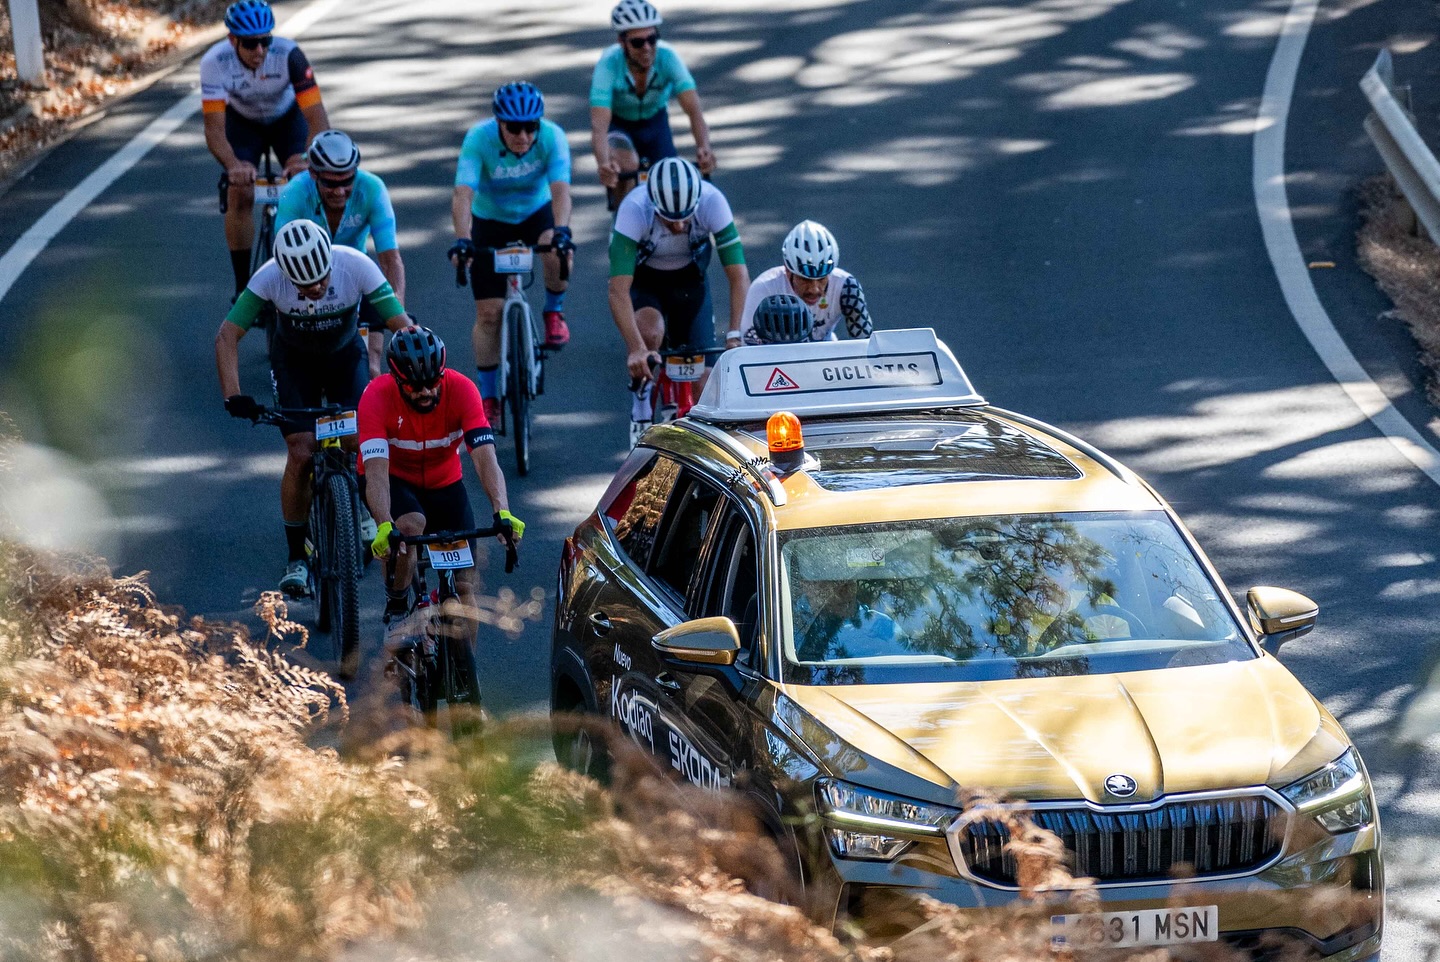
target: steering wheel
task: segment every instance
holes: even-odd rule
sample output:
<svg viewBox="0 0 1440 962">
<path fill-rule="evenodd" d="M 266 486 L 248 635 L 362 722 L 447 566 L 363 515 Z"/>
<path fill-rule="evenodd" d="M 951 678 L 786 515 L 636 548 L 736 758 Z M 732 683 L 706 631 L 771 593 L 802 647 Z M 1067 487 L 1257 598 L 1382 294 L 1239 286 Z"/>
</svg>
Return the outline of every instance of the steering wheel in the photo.
<svg viewBox="0 0 1440 962">
<path fill-rule="evenodd" d="M 1142 637 L 1149 632 L 1143 621 L 1132 612 L 1116 604 L 1083 605 L 1088 612 L 1082 621 L 1088 630 L 1092 623 L 1104 619 L 1117 619 L 1125 623 L 1130 638 Z M 1043 649 L 1049 649 L 1059 638 L 1061 629 L 1064 625 L 1064 614 L 1054 620 L 1041 634 L 1037 640 L 1037 645 Z M 1110 640 L 1119 636 L 1107 630 L 1093 632 L 1099 640 Z M 1115 627 L 1112 623 L 1108 628 Z"/>
</svg>

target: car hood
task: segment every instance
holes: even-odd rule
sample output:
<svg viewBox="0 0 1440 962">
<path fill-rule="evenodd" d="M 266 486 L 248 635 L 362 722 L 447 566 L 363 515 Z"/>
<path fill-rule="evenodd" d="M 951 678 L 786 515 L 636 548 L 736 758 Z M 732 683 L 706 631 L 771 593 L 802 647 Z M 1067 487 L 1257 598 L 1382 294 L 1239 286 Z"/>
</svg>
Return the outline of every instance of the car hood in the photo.
<svg viewBox="0 0 1440 962">
<path fill-rule="evenodd" d="M 805 739 L 835 775 L 854 777 L 862 755 L 944 786 L 994 791 L 1021 800 L 1084 798 L 1097 803 L 1142 802 L 1173 793 L 1289 784 L 1343 753 L 1350 743 L 1337 722 L 1274 658 L 1264 657 L 1252 661 L 1107 675 L 908 685 L 783 686 L 780 694 L 835 738 Z M 1106 789 L 1112 775 L 1126 775 L 1136 783 L 1134 794 L 1117 796 Z"/>
</svg>

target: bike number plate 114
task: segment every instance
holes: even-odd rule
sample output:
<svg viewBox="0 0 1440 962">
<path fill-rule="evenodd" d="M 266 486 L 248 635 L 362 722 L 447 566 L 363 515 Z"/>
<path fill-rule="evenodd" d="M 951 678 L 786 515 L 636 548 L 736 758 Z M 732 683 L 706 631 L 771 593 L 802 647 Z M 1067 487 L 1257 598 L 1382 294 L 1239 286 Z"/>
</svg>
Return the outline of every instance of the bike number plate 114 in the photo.
<svg viewBox="0 0 1440 962">
<path fill-rule="evenodd" d="M 1129 912 L 1093 913 L 1051 916 L 1052 948 L 1087 949 L 1112 949 L 1157 946 L 1218 941 L 1218 907 L 1213 905 L 1139 910 Z"/>
<path fill-rule="evenodd" d="M 498 274 L 511 274 L 528 273 L 532 270 L 533 260 L 533 253 L 531 248 L 520 246 L 498 249 L 494 251 L 494 272 Z"/>
<path fill-rule="evenodd" d="M 474 566 L 474 560 L 469 542 L 465 540 L 456 542 L 428 545 L 427 550 L 432 568 L 445 570 L 466 569 Z"/>
<path fill-rule="evenodd" d="M 699 381 L 704 373 L 705 361 L 704 354 L 693 356 L 681 356 L 667 357 L 665 362 L 667 378 L 673 382 L 692 382 Z"/>
<path fill-rule="evenodd" d="M 358 433 L 357 416 L 356 411 L 350 410 L 331 417 L 321 417 L 316 419 L 315 426 L 315 438 L 320 441 L 354 435 Z"/>
</svg>

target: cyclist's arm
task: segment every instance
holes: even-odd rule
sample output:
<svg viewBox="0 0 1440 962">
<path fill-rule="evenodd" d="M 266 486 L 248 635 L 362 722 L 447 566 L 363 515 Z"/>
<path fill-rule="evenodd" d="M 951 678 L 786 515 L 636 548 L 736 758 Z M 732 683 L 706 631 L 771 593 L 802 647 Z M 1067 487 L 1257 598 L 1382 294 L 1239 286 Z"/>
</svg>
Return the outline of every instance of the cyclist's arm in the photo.
<svg viewBox="0 0 1440 962">
<path fill-rule="evenodd" d="M 573 205 L 569 181 L 555 181 L 550 183 L 553 216 L 556 226 L 567 226 L 570 222 Z"/>
<path fill-rule="evenodd" d="M 730 324 L 730 331 L 741 327 L 744 304 L 750 287 L 750 281 L 747 267 L 743 261 L 735 264 L 725 264 L 724 269 L 729 285 L 730 311 L 731 315 Z"/>
<path fill-rule="evenodd" d="M 703 173 L 709 173 L 715 165 L 708 126 L 704 118 L 697 91 L 693 87 L 677 94 L 678 102 L 689 119 L 692 133 L 696 146 L 697 165 Z"/>
<path fill-rule="evenodd" d="M 451 209 L 453 225 L 456 239 L 470 240 L 475 193 L 481 189 L 483 172 L 481 124 L 470 129 L 464 138 L 457 163 Z"/>
<path fill-rule="evenodd" d="M 212 154 L 227 172 L 234 170 L 240 163 L 229 143 L 225 131 L 225 119 L 223 101 L 218 112 L 205 112 L 203 121 L 205 141 L 208 148 Z"/>
<path fill-rule="evenodd" d="M 371 514 L 377 525 L 387 523 L 393 524 L 389 478 L 389 457 L 370 457 L 364 459 L 365 473 L 365 498 Z M 367 446 L 362 442 L 361 448 L 363 457 Z"/>
<path fill-rule="evenodd" d="M 842 286 L 840 298 L 840 310 L 845 321 L 848 334 L 852 338 L 868 338 L 874 331 L 863 290 L 858 280 L 853 275 L 846 278 Z"/>
<path fill-rule="evenodd" d="M 564 132 L 557 126 L 547 121 L 545 129 L 549 137 L 550 155 L 545 174 L 551 194 L 553 216 L 556 226 L 569 226 L 572 210 L 572 201 L 570 189 L 571 173 L 571 157 L 569 147 Z"/>
<path fill-rule="evenodd" d="M 592 149 L 599 172 L 612 171 L 618 173 L 618 165 L 613 161 L 608 140 L 608 132 L 613 112 L 610 107 L 592 106 L 590 110 Z"/>
<path fill-rule="evenodd" d="M 645 346 L 636 322 L 630 296 L 636 265 L 638 246 L 636 241 L 616 231 L 612 231 L 610 247 L 610 261 L 609 300 L 612 317 L 625 343 L 628 354 L 643 350 Z"/>
<path fill-rule="evenodd" d="M 380 270 L 393 290 L 396 297 L 403 304 L 405 297 L 406 276 L 404 264 L 398 248 L 378 252 L 376 256 Z"/>
<path fill-rule="evenodd" d="M 491 503 L 493 514 L 509 510 L 507 489 L 503 473 L 499 465 L 494 443 L 493 442 L 471 449 L 470 455 L 482 487 Z"/>
<path fill-rule="evenodd" d="M 391 505 L 389 478 L 389 444 L 384 424 L 383 409 L 376 388 L 373 384 L 362 394 L 357 411 L 357 421 L 360 456 L 365 474 L 364 493 L 366 502 L 376 523 L 394 522 Z"/>
<path fill-rule="evenodd" d="M 592 148 L 598 169 L 603 173 L 607 168 L 614 169 L 608 142 L 608 133 L 613 114 L 613 74 L 609 64 L 608 50 L 597 63 L 593 72 L 589 98 Z"/>
<path fill-rule="evenodd" d="M 482 487 L 491 503 L 493 513 L 509 510 L 506 483 L 495 452 L 494 433 L 486 418 L 478 389 L 467 377 L 455 381 L 452 389 L 458 392 L 461 415 L 460 424 L 464 440 Z"/>
<path fill-rule="evenodd" d="M 748 288 L 741 314 L 741 324 L 738 329 L 733 327 L 727 331 L 726 339 L 728 348 L 750 343 L 754 325 L 754 314 L 762 298 L 760 289 L 752 284 Z"/>
<path fill-rule="evenodd" d="M 379 178 L 374 178 L 376 191 L 371 204 L 368 221 L 380 270 L 390 284 L 397 298 L 403 303 L 406 295 L 406 282 L 404 265 L 398 247 L 395 216 L 393 206 L 387 190 Z"/>
<path fill-rule="evenodd" d="M 239 373 L 239 364 L 238 341 L 245 335 L 245 330 L 227 319 L 221 323 L 215 339 L 215 351 L 217 370 L 222 399 L 230 398 L 241 393 Z"/>
<path fill-rule="evenodd" d="M 290 81 L 294 90 L 296 101 L 308 125 L 307 146 L 318 133 L 329 129 L 328 115 L 324 106 L 319 88 L 314 78 L 313 70 L 299 45 L 292 48 L 287 58 L 287 65 Z"/>
<path fill-rule="evenodd" d="M 471 235 L 472 209 L 474 190 L 468 186 L 458 185 L 453 190 L 451 210 L 455 237 L 459 239 L 469 239 Z"/>
</svg>

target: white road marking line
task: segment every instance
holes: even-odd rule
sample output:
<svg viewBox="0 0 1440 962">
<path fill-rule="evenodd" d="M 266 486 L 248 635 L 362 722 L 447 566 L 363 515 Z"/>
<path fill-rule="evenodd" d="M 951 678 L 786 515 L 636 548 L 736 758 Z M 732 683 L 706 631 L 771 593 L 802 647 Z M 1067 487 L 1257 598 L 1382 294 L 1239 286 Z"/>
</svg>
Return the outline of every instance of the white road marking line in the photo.
<svg viewBox="0 0 1440 962">
<path fill-rule="evenodd" d="M 1284 20 L 1266 78 L 1254 142 L 1253 163 L 1253 190 L 1266 247 L 1292 315 L 1328 370 L 1357 407 L 1389 441 L 1398 452 L 1435 483 L 1440 486 L 1440 453 L 1394 406 L 1349 350 L 1318 298 L 1294 230 L 1285 183 L 1284 159 L 1287 121 L 1298 70 L 1319 0 L 1293 0 Z"/>
<path fill-rule="evenodd" d="M 69 223 L 116 181 L 200 109 L 201 99 L 198 90 L 185 96 L 147 126 L 124 146 L 59 200 L 20 237 L 0 259 L 0 301 L 4 298 L 29 265 Z M 288 37 L 296 37 L 341 4 L 344 0 L 315 0 L 286 21 L 277 31 Z"/>
</svg>

